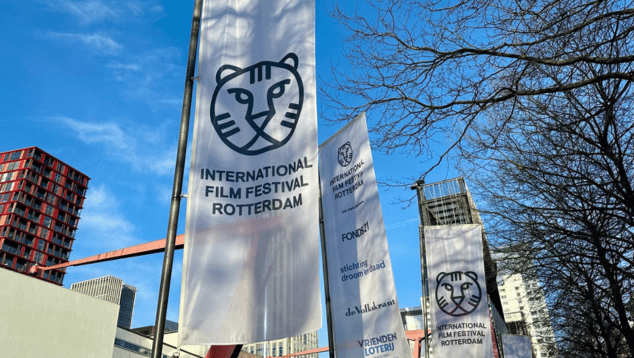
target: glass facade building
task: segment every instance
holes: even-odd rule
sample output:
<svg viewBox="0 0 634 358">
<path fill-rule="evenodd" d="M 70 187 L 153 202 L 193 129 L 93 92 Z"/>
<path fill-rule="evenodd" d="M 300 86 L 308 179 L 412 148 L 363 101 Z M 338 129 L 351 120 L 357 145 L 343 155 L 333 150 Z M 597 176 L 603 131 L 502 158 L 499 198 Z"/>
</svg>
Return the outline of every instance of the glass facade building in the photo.
<svg viewBox="0 0 634 358">
<path fill-rule="evenodd" d="M 289 337 L 270 341 L 253 343 L 243 345 L 242 351 L 263 357 L 280 357 L 282 356 L 318 348 L 318 331 L 313 331 L 307 333 L 298 335 L 293 337 Z M 311 353 L 302 357 L 311 358 L 318 358 L 318 353 Z"/>
<path fill-rule="evenodd" d="M 85 199 L 89 177 L 36 147 L 30 147 L 0 153 L 0 267 L 27 274 L 33 266 L 51 266 L 69 261 L 76 230 Z M 65 269 L 58 270 L 34 271 L 37 278 L 59 285 L 63 284 Z"/>
<path fill-rule="evenodd" d="M 129 329 L 131 328 L 134 307 L 137 288 L 136 287 L 126 284 L 119 278 L 117 278 L 109 275 L 84 281 L 73 283 L 70 288 L 71 290 L 117 304 L 120 306 L 117 326 L 123 327 Z"/>
</svg>

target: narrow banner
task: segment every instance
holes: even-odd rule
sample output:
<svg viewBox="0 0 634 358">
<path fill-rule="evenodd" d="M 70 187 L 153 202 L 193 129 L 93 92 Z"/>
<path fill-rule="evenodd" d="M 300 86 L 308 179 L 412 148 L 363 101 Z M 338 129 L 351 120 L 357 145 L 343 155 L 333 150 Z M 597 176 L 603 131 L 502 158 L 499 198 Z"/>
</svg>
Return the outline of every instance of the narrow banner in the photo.
<svg viewBox="0 0 634 358">
<path fill-rule="evenodd" d="M 321 308 L 319 292 L 319 227 L 317 210 L 319 203 L 315 74 L 315 3 L 310 0 L 205 0 L 203 5 L 192 162 L 189 181 L 179 330 L 183 344 L 230 344 L 247 343 L 298 335 L 321 328 Z"/>
<path fill-rule="evenodd" d="M 338 358 L 353 357 L 392 357 L 405 358 L 411 356 L 400 314 L 375 176 L 365 118 L 363 113 L 320 146 L 320 169 L 327 258 L 328 263 L 335 351 Z"/>
<path fill-rule="evenodd" d="M 492 339 L 484 267 L 481 225 L 467 225 L 437 226 L 425 228 L 426 257 L 430 291 L 430 305 L 432 309 L 432 346 L 434 356 L 445 357 L 492 357 Z"/>
</svg>

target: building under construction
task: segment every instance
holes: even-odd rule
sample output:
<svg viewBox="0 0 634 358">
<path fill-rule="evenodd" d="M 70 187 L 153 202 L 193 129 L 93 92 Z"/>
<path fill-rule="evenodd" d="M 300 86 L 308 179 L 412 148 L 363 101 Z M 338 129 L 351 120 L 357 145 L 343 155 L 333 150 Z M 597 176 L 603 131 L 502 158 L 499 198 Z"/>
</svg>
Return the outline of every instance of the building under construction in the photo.
<svg viewBox="0 0 634 358">
<path fill-rule="evenodd" d="M 424 250 L 424 228 L 427 226 L 448 225 L 483 224 L 482 220 L 470 194 L 463 178 L 459 177 L 425 185 L 424 181 L 419 181 L 411 188 L 417 191 L 419 212 L 421 220 L 420 232 L 421 244 L 421 262 L 423 269 L 423 292 L 425 296 L 429 296 L 429 289 Z M 492 319 L 494 323 L 496 341 L 501 342 L 501 334 L 506 332 L 501 302 L 496 280 L 497 272 L 496 264 L 491 255 L 484 225 L 482 231 L 482 241 L 487 291 L 492 313 Z M 428 302 L 428 297 L 424 297 L 423 302 Z"/>
</svg>

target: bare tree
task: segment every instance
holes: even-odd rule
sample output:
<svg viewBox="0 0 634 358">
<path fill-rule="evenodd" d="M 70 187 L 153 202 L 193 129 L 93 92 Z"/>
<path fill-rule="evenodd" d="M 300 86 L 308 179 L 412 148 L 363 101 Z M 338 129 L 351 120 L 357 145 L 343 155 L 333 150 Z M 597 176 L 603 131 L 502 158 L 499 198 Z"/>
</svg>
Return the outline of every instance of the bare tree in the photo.
<svg viewBox="0 0 634 358">
<path fill-rule="evenodd" d="M 469 136 L 461 145 L 470 171 L 478 174 L 471 176 L 480 194 L 489 204 L 486 210 L 493 220 L 488 231 L 501 244 L 522 249 L 515 252 L 524 266 L 516 269 L 524 271 L 530 262 L 547 292 L 555 326 L 560 334 L 560 347 L 564 356 L 620 357 L 631 356 L 634 352 L 634 336 L 627 307 L 631 304 L 634 280 L 634 192 L 632 186 L 634 179 L 634 137 L 633 122 L 628 112 L 631 104 L 630 83 L 621 79 L 594 84 L 594 90 L 576 90 L 536 97 L 517 103 L 513 120 L 500 132 L 496 121 L 479 132 L 477 137 Z M 505 108 L 499 107 L 499 115 L 504 116 Z M 496 137 L 492 146 L 492 136 Z"/>
<path fill-rule="evenodd" d="M 322 94 L 326 98 L 324 115 L 334 120 L 347 120 L 366 110 L 374 132 L 378 134 L 377 147 L 387 151 L 404 148 L 416 155 L 431 155 L 428 143 L 439 139 L 448 144 L 447 153 L 478 123 L 486 120 L 499 104 L 512 108 L 523 98 L 583 88 L 612 79 L 634 80 L 631 64 L 634 59 L 633 33 L 634 29 L 634 7 L 632 1 L 527 0 L 418 1 L 412 0 L 368 0 L 352 13 L 339 9 L 334 13 L 350 32 L 346 57 L 349 67 L 334 68 L 336 82 L 324 84 Z M 579 71 L 578 63 L 591 65 L 597 70 L 591 73 Z M 498 118 L 503 124 L 512 120 L 515 111 L 508 111 L 506 118 Z M 556 76 L 544 76 L 544 71 Z"/>
<path fill-rule="evenodd" d="M 431 2 L 385 0 L 372 2 L 352 13 L 337 10 L 337 16 L 351 30 L 349 60 L 353 70 L 337 74 L 338 82 L 324 92 L 339 118 L 346 118 L 367 110 L 372 130 L 377 134 L 376 145 L 388 152 L 404 147 L 419 155 L 431 156 L 430 141 L 449 139 L 440 159 L 451 153 L 459 159 L 474 191 L 486 202 L 487 232 L 500 246 L 517 248 L 515 253 L 524 266 L 531 264 L 545 289 L 561 354 L 570 357 L 634 357 L 634 334 L 629 311 L 634 293 L 634 93 L 634 3 L 630 1 L 538 0 L 443 1 Z"/>
</svg>

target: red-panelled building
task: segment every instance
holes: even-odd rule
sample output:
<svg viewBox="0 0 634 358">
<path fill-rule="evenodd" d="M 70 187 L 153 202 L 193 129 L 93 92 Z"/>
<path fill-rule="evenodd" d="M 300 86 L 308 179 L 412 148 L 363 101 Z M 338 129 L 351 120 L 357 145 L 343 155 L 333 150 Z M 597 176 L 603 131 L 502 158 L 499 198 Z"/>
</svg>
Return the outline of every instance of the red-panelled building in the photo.
<svg viewBox="0 0 634 358">
<path fill-rule="evenodd" d="M 0 267 L 28 274 L 33 265 L 46 266 L 68 262 L 86 193 L 89 177 L 36 147 L 27 148 L 0 153 Z M 38 278 L 57 284 L 62 285 L 66 269 L 59 270 L 35 271 Z"/>
</svg>

